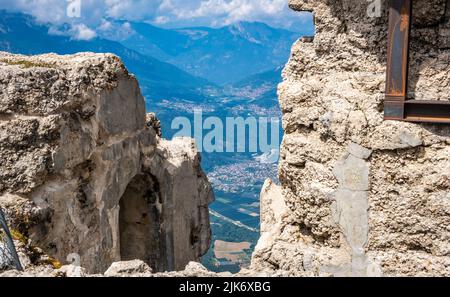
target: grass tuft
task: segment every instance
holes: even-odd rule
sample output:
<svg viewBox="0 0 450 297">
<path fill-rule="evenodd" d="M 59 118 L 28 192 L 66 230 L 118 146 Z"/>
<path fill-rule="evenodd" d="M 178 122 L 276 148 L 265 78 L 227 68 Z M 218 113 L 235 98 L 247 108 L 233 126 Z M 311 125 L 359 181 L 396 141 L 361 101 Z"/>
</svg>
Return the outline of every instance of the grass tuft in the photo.
<svg viewBox="0 0 450 297">
<path fill-rule="evenodd" d="M 48 260 L 48 264 L 49 264 L 55 269 L 59 269 L 63 266 L 61 262 L 53 258 L 51 258 Z"/>
<path fill-rule="evenodd" d="M 36 62 L 24 60 L 16 60 L 0 59 L 0 61 L 9 65 L 14 65 L 21 66 L 24 68 L 42 67 L 45 68 L 56 68 L 55 65 L 49 63 L 41 62 Z"/>
<path fill-rule="evenodd" d="M 24 235 L 18 231 L 14 229 L 12 229 L 10 230 L 12 238 L 15 240 L 17 240 L 22 243 L 26 245 L 28 241 L 25 235 Z"/>
</svg>

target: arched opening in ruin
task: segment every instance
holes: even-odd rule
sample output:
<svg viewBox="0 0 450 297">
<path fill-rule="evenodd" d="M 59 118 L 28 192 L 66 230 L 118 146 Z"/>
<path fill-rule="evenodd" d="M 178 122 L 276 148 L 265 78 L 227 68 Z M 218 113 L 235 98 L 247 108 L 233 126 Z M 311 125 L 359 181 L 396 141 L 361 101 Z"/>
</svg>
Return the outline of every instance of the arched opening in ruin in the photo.
<svg viewBox="0 0 450 297">
<path fill-rule="evenodd" d="M 161 204 L 159 190 L 159 186 L 156 178 L 149 174 L 139 174 L 133 178 L 127 187 L 120 201 L 119 225 L 120 239 L 120 255 L 122 261 L 140 259 L 150 265 L 154 271 L 159 271 L 161 268 L 161 253 L 162 239 L 160 233 L 160 212 L 157 206 Z"/>
</svg>

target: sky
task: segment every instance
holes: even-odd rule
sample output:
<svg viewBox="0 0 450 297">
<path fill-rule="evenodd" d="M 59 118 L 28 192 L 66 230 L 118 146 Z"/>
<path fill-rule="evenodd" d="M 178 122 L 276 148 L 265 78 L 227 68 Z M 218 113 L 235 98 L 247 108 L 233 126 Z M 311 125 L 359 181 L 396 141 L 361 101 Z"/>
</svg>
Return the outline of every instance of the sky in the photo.
<svg viewBox="0 0 450 297">
<path fill-rule="evenodd" d="M 0 9 L 22 12 L 33 15 L 38 21 L 55 25 L 69 24 L 71 28 L 67 31 L 75 38 L 88 40 L 94 38 L 103 30 L 119 30 L 111 27 L 110 20 L 141 21 L 168 28 L 198 26 L 219 27 L 232 24 L 241 21 L 257 21 L 264 22 L 274 27 L 285 28 L 295 31 L 311 22 L 311 14 L 291 11 L 287 5 L 288 0 L 13 0 L 0 0 Z M 124 30 L 128 28 L 118 28 Z"/>
</svg>

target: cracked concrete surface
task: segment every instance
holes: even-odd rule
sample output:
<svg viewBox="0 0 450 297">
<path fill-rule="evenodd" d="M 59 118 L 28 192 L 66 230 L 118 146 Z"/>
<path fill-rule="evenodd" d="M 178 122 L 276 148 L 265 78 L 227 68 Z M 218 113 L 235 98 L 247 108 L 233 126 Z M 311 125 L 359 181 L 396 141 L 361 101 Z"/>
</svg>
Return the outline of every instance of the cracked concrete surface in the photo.
<svg viewBox="0 0 450 297">
<path fill-rule="evenodd" d="M 254 251 L 252 269 L 280 275 L 317 276 L 367 275 L 406 276 L 450 276 L 450 126 L 387 121 L 383 120 L 383 104 L 386 74 L 387 14 L 384 8 L 381 19 L 366 16 L 367 4 L 357 0 L 289 0 L 291 9 L 311 11 L 315 14 L 316 34 L 312 42 L 300 39 L 293 45 L 290 59 L 283 72 L 283 80 L 278 89 L 280 105 L 283 113 L 283 127 L 285 131 L 280 153 L 279 177 L 281 182 L 278 198 L 286 205 L 287 211 L 275 229 L 264 232 L 258 245 L 264 246 L 265 234 L 270 233 L 270 248 Z M 450 54 L 449 46 L 450 11 L 447 0 L 416 0 L 414 7 L 410 84 L 409 92 L 412 98 L 421 99 L 449 100 Z M 270 208 L 262 208 L 261 218 L 272 216 Z M 261 199 L 270 199 L 264 194 Z M 381 0 L 383 8 L 387 2 Z"/>
</svg>

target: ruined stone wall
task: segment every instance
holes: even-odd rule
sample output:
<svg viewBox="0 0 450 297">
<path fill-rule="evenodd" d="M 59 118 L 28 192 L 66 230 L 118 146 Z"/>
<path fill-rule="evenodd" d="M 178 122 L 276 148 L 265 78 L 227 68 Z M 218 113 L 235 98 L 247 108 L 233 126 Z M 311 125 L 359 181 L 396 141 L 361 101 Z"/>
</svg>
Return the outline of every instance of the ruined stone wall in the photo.
<svg viewBox="0 0 450 297">
<path fill-rule="evenodd" d="M 307 38 L 294 43 L 290 60 L 285 69 L 279 91 L 285 134 L 282 145 L 279 172 L 281 188 L 267 181 L 262 192 L 262 236 L 253 255 L 252 269 L 283 275 L 355 275 L 359 276 L 402 275 L 450 275 L 450 125 L 418 124 L 383 120 L 383 105 L 386 75 L 387 21 L 386 1 L 382 1 L 382 17 L 373 19 L 366 14 L 369 2 L 358 0 L 289 0 L 290 8 L 299 11 L 312 11 L 315 17 L 316 35 L 311 43 Z M 413 30 L 409 97 L 417 99 L 450 100 L 450 0 L 415 0 Z"/>
<path fill-rule="evenodd" d="M 68 56 L 46 55 L 30 57 L 0 53 L 0 203 L 9 217 L 19 248 L 21 258 L 25 265 L 40 265 L 42 261 L 67 263 L 74 261 L 91 272 L 104 272 L 113 262 L 140 256 L 156 271 L 184 269 L 188 261 L 197 260 L 209 249 L 211 234 L 209 221 L 208 204 L 214 199 L 211 187 L 201 169 L 199 156 L 192 139 L 182 138 L 170 142 L 161 139 L 158 125 L 154 115 L 145 115 L 145 103 L 136 80 L 125 68 L 120 60 L 114 55 L 82 54 Z M 147 230 L 148 238 L 142 237 L 142 227 Z M 127 210 L 121 213 L 120 205 L 127 205 Z M 144 181 L 146 185 L 135 187 Z"/>
</svg>

